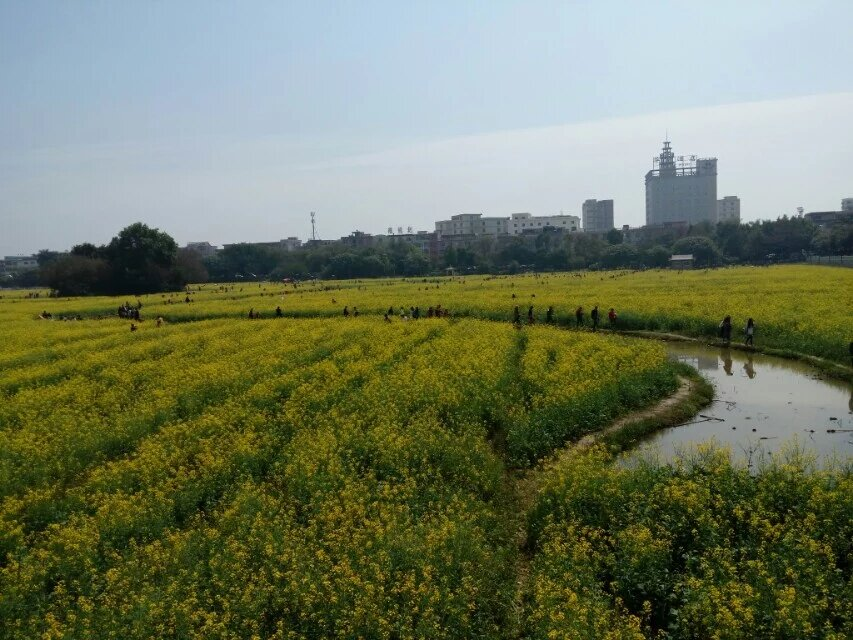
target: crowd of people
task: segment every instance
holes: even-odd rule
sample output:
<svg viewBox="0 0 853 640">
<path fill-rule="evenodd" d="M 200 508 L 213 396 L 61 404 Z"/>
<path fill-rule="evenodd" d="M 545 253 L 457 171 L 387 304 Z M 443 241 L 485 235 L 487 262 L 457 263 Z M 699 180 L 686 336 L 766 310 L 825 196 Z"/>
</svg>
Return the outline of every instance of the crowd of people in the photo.
<svg viewBox="0 0 853 640">
<path fill-rule="evenodd" d="M 137 321 L 141 321 L 141 317 L 140 312 L 143 305 L 141 301 L 137 301 L 137 304 L 133 306 L 126 302 L 118 308 L 118 316 L 123 319 L 129 319 Z"/>
<path fill-rule="evenodd" d="M 593 331 L 597 331 L 600 324 L 600 314 L 598 305 L 595 305 L 590 313 L 590 317 Z M 575 312 L 575 327 L 580 328 L 585 326 L 584 318 L 585 314 L 583 306 L 578 306 Z M 614 308 L 610 308 L 607 316 L 609 325 L 611 329 L 616 327 L 618 317 Z M 546 311 L 545 320 L 546 324 L 553 324 L 555 321 L 555 314 L 553 306 L 549 306 Z M 532 325 L 536 323 L 536 318 L 533 305 L 529 305 L 527 312 L 527 324 Z M 521 316 L 519 307 L 515 306 L 513 310 L 513 323 L 517 325 L 521 325 Z"/>
<path fill-rule="evenodd" d="M 419 306 L 401 307 L 397 312 L 392 305 L 383 315 L 384 322 L 391 323 L 396 315 L 402 321 L 417 320 L 422 317 L 431 318 L 450 318 L 450 311 L 440 305 L 429 307 L 423 315 Z M 118 307 L 118 318 L 132 320 L 130 331 L 135 332 L 138 328 L 136 323 L 143 321 L 140 312 L 144 304 L 138 300 L 134 306 L 127 302 Z M 727 345 L 731 343 L 733 328 L 731 316 L 727 314 L 719 324 L 718 336 Z M 745 346 L 754 347 L 756 325 L 753 318 L 748 318 L 743 330 Z M 597 332 L 601 324 L 601 313 L 598 305 L 594 305 L 589 314 L 592 332 Z M 583 328 L 587 326 L 585 308 L 581 305 L 575 309 L 575 328 Z M 612 330 L 618 328 L 618 315 L 612 306 L 607 313 L 607 327 Z M 344 317 L 359 317 L 360 313 L 357 306 L 345 305 L 342 312 Z M 521 308 L 517 305 L 513 308 L 512 323 L 518 327 L 522 325 Z M 537 322 L 533 305 L 528 305 L 525 324 L 533 325 Z M 554 324 L 556 320 L 553 306 L 548 306 L 545 315 L 545 324 Z M 247 314 L 249 319 L 262 319 L 262 313 L 251 307 Z M 277 306 L 273 313 L 276 318 L 285 317 L 281 306 Z M 37 318 L 45 320 L 54 318 L 49 312 L 43 311 Z M 60 320 L 83 320 L 80 316 L 60 316 Z M 157 320 L 158 328 L 165 322 L 161 315 Z M 187 295 L 184 302 L 189 304 L 193 300 Z M 851 343 L 851 361 L 853 364 L 853 343 Z"/>
</svg>

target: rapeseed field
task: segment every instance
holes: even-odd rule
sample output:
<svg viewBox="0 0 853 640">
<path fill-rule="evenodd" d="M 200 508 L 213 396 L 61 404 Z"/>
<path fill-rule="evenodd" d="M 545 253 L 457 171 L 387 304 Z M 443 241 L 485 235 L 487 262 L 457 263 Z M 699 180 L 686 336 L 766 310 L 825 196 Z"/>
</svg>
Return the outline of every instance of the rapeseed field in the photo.
<svg viewBox="0 0 853 640">
<path fill-rule="evenodd" d="M 701 450 L 690 460 L 613 465 L 613 453 L 597 447 L 540 468 L 541 459 L 637 408 L 648 406 L 678 388 L 678 372 L 659 343 L 589 331 L 589 309 L 617 308 L 619 328 L 653 328 L 712 336 L 722 313 L 752 315 L 759 328 L 756 341 L 835 359 L 850 334 L 849 276 L 841 270 L 787 267 L 686 273 L 652 272 L 283 284 L 201 285 L 180 293 L 126 299 L 141 306 L 136 332 L 114 315 L 125 298 L 27 298 L 27 292 L 3 292 L 0 314 L 0 638 L 547 638 L 768 637 L 848 637 L 850 633 L 850 468 L 842 466 L 817 470 L 796 454 L 753 477 L 716 450 Z M 530 506 L 518 498 L 515 478 L 526 471 L 542 479 Z M 578 305 L 586 307 L 585 330 L 566 330 Z M 429 317 L 440 304 L 450 317 Z M 515 305 L 522 322 L 510 323 Z"/>
</svg>

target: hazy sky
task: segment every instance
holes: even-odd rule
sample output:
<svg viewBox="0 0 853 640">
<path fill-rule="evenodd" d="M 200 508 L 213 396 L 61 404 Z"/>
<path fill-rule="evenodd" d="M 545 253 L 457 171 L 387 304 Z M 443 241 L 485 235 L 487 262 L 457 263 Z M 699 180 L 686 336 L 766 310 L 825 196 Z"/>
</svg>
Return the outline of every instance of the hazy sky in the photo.
<svg viewBox="0 0 853 640">
<path fill-rule="evenodd" d="M 719 157 L 718 195 L 740 195 L 745 221 L 805 210 L 838 209 L 841 198 L 853 195 L 853 0 L 794 2 L 463 2 L 322 2 L 100 2 L 0 0 L 0 254 L 27 253 L 43 248 L 65 249 L 81 241 L 103 242 L 137 219 L 170 232 L 178 241 L 257 241 L 310 235 L 309 211 L 317 211 L 320 237 L 339 237 L 357 229 L 378 233 L 393 225 L 433 230 L 435 221 L 463 211 L 505 216 L 514 211 L 579 214 L 584 198 L 614 198 L 616 225 L 644 223 L 644 177 L 667 129 L 676 153 Z"/>
</svg>

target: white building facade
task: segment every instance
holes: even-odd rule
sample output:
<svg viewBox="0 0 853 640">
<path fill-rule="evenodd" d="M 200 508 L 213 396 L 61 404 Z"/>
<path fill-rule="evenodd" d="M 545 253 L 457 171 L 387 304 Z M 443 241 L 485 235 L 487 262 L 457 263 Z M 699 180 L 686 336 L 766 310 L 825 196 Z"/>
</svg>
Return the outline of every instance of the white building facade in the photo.
<svg viewBox="0 0 853 640">
<path fill-rule="evenodd" d="M 588 199 L 582 204 L 583 228 L 584 232 L 595 233 L 606 233 L 614 228 L 614 211 L 613 200 L 604 200 Z"/>
<path fill-rule="evenodd" d="M 452 216 L 450 220 L 436 222 L 436 231 L 441 235 L 470 235 L 495 236 L 508 234 L 509 217 L 485 217 L 480 213 L 464 213 Z"/>
<path fill-rule="evenodd" d="M 698 158 L 694 156 L 675 156 L 668 141 L 664 141 L 662 153 L 653 161 L 653 169 L 646 174 L 646 225 L 655 225 L 681 221 L 693 224 L 705 221 L 713 223 L 717 221 L 717 158 Z"/>
<path fill-rule="evenodd" d="M 580 218 L 577 216 L 563 214 L 548 216 L 534 216 L 529 213 L 513 213 L 509 219 L 508 228 L 509 235 L 519 235 L 523 233 L 537 232 L 547 227 L 561 229 L 572 232 L 576 232 L 580 230 Z"/>
<path fill-rule="evenodd" d="M 735 222 L 740 223 L 741 213 L 739 196 L 725 196 L 723 199 L 717 200 L 717 222 Z"/>
<path fill-rule="evenodd" d="M 484 217 L 480 214 L 460 214 L 453 216 L 448 220 L 435 222 L 436 232 L 439 236 L 489 236 L 518 235 L 538 232 L 548 227 L 574 232 L 580 231 L 580 217 L 562 214 L 547 216 L 535 216 L 526 212 L 512 214 L 508 217 Z"/>
<path fill-rule="evenodd" d="M 38 268 L 38 258 L 34 255 L 29 256 L 5 256 L 3 263 L 4 263 L 3 267 L 6 272 L 13 273 L 31 270 Z"/>
</svg>

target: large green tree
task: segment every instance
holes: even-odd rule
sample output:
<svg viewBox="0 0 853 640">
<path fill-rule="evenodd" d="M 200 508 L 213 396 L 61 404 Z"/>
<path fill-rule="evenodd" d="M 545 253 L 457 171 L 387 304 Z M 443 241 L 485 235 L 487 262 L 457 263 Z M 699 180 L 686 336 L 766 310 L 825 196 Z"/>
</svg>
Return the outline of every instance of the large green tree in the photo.
<svg viewBox="0 0 853 640">
<path fill-rule="evenodd" d="M 179 289 L 184 285 L 175 269 L 178 250 L 177 244 L 171 236 L 155 228 L 151 228 L 141 222 L 137 222 L 123 229 L 111 241 L 104 252 L 109 263 L 112 274 L 110 292 L 116 294 L 138 294 Z"/>
</svg>

